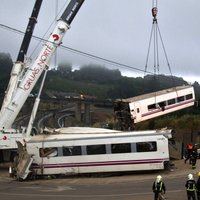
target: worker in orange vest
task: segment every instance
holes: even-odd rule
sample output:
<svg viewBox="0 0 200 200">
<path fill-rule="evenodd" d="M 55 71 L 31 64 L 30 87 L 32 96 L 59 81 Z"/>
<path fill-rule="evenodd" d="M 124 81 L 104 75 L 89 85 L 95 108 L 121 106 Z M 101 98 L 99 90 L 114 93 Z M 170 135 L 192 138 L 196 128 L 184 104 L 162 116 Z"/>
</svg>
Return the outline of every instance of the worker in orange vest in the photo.
<svg viewBox="0 0 200 200">
<path fill-rule="evenodd" d="M 185 162 L 186 163 L 188 159 L 189 161 L 190 159 L 189 164 L 191 164 L 191 159 L 190 160 L 192 152 L 193 148 L 193 145 L 192 144 L 188 144 L 186 148 Z"/>
</svg>

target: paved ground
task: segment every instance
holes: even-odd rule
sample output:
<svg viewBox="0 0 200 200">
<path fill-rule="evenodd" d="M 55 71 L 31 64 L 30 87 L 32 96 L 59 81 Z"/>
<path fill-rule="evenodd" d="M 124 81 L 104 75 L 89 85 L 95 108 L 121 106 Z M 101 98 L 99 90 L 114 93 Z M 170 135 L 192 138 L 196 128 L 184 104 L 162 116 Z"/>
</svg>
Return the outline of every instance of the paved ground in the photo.
<svg viewBox="0 0 200 200">
<path fill-rule="evenodd" d="M 101 175 L 87 176 L 79 176 L 67 177 L 60 179 L 54 179 L 53 182 L 57 182 L 63 184 L 67 181 L 68 185 L 69 183 L 73 185 L 80 184 L 78 185 L 91 184 L 101 184 L 105 183 L 106 180 L 107 183 L 118 182 L 126 182 L 135 180 L 139 181 L 146 180 L 153 180 L 158 174 L 162 175 L 163 179 L 168 178 L 183 177 L 185 174 L 185 179 L 187 179 L 187 175 L 190 173 L 194 174 L 194 177 L 197 177 L 197 174 L 200 170 L 200 160 L 197 161 L 197 167 L 196 169 L 192 169 L 191 165 L 189 165 L 189 163 L 185 164 L 183 160 L 176 160 L 171 162 L 173 165 L 170 170 L 160 171 L 146 172 L 126 174 L 116 175 L 105 175 L 99 176 Z M 14 178 L 9 177 L 9 169 L 8 165 L 3 165 L 5 166 L 0 166 L 0 179 L 6 181 L 10 181 Z M 40 180 L 36 180 L 39 182 L 47 183 L 51 181 L 52 183 L 52 179 L 46 181 Z"/>
<path fill-rule="evenodd" d="M 194 171 L 189 164 L 185 164 L 183 160 L 173 161 L 174 166 L 170 170 L 149 172 L 145 172 L 128 174 L 108 176 L 76 176 L 57 179 L 43 179 L 23 182 L 19 182 L 10 177 L 8 171 L 8 166 L 0 166 L 0 186 L 1 190 L 0 193 L 1 199 L 10 200 L 23 200 L 28 199 L 33 200 L 37 199 L 52 200 L 62 200 L 66 199 L 75 200 L 85 199 L 98 200 L 139 200 L 148 200 L 153 199 L 153 194 L 151 188 L 153 182 L 158 174 L 162 175 L 167 187 L 167 191 L 166 195 L 167 199 L 176 200 L 182 200 L 186 199 L 185 182 L 189 173 L 193 173 L 195 178 L 197 178 L 197 174 L 200 170 L 200 159 L 197 163 L 197 167 Z"/>
</svg>

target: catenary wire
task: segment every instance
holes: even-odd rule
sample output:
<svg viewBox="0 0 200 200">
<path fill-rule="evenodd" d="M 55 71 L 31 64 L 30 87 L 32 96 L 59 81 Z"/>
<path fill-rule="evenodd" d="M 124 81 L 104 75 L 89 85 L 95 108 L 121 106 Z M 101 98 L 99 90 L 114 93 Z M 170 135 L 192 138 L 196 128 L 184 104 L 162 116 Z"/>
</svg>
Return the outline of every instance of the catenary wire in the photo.
<svg viewBox="0 0 200 200">
<path fill-rule="evenodd" d="M 96 60 L 113 65 L 113 66 L 117 66 L 123 68 L 125 68 L 131 70 L 137 71 L 139 72 L 153 75 L 155 73 L 145 70 L 141 69 L 137 67 L 129 66 L 131 65 L 124 64 L 108 59 L 98 56 L 82 51 L 69 47 L 68 47 L 64 45 L 60 45 L 59 47 L 65 50 L 67 50 L 74 53 L 91 58 L 95 60 Z M 12 28 L 6 25 L 2 24 L 0 24 L 0 27 L 7 30 L 14 32 L 18 34 L 22 34 L 22 35 L 26 34 L 24 32 L 14 28 Z M 37 40 L 44 42 L 48 41 L 44 39 L 33 35 L 32 37 Z"/>
</svg>

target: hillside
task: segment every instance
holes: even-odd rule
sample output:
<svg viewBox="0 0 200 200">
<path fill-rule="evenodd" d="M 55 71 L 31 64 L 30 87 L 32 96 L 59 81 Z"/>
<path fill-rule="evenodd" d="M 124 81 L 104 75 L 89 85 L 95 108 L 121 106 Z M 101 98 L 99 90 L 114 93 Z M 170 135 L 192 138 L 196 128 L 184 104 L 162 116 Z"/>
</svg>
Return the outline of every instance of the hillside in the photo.
<svg viewBox="0 0 200 200">
<path fill-rule="evenodd" d="M 52 70 L 48 72 L 43 91 L 43 95 L 51 97 L 53 96 L 58 97 L 63 97 L 71 95 L 83 95 L 88 96 L 99 99 L 108 99 L 127 98 L 147 93 L 164 89 L 185 84 L 188 84 L 184 79 L 180 77 L 160 75 L 147 75 L 143 77 L 138 77 L 134 78 L 122 76 L 120 71 L 117 69 L 108 69 L 102 66 L 95 65 L 91 65 L 83 66 L 78 70 L 73 71 L 71 65 L 67 64 L 63 64 L 59 66 L 57 70 Z M 12 61 L 10 55 L 5 53 L 0 53 L 0 94 L 4 94 L 10 77 L 10 73 L 12 68 Z M 197 99 L 199 99 L 200 93 L 200 87 L 198 83 L 194 82 L 195 91 Z M 37 84 L 32 92 L 33 94 L 37 94 L 39 86 L 40 80 Z"/>
<path fill-rule="evenodd" d="M 138 77 L 134 78 L 126 77 L 122 76 L 119 70 L 113 70 L 107 69 L 101 66 L 97 67 L 98 66 L 83 66 L 80 70 L 72 71 L 68 71 L 65 73 L 61 70 L 53 71 L 49 71 L 45 84 L 45 88 L 44 91 L 51 91 L 54 95 L 59 97 L 59 95 L 56 91 L 60 92 L 61 98 L 64 94 L 66 97 L 68 93 L 81 94 L 95 97 L 98 99 L 110 99 L 127 98 L 147 93 L 164 89 L 176 86 L 184 85 L 188 84 L 183 78 L 179 77 L 160 75 L 147 75 L 144 77 Z M 200 85 L 196 82 L 192 85 L 194 85 L 197 98 L 199 98 L 200 94 Z"/>
</svg>

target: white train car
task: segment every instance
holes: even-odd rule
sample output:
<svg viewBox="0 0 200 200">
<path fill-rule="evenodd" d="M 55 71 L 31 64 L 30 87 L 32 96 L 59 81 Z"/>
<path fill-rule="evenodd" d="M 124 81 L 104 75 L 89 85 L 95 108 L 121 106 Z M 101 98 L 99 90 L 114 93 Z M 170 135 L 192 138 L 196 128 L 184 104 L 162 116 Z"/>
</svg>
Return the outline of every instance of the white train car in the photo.
<svg viewBox="0 0 200 200">
<path fill-rule="evenodd" d="M 121 123 L 121 124 L 129 122 L 130 124 L 133 123 L 133 124 L 150 119 L 163 115 L 183 109 L 194 105 L 195 101 L 195 95 L 193 86 L 187 85 L 183 85 L 185 86 L 180 86 L 167 89 L 143 95 L 116 101 L 114 108 L 114 110 L 118 119 Z"/>
<path fill-rule="evenodd" d="M 53 175 L 63 174 L 68 175 L 75 174 L 90 173 L 113 172 L 138 171 L 145 170 L 162 170 L 169 161 L 168 139 L 172 137 L 172 130 L 156 130 L 144 131 L 124 132 L 105 129 L 89 128 L 80 127 L 82 128 L 68 127 L 70 128 L 61 128 L 55 132 L 60 134 L 40 135 L 34 136 L 28 141 L 27 141 L 25 146 L 19 145 L 18 152 L 19 150 L 19 157 L 15 164 L 16 177 L 19 179 L 26 179 L 29 174 L 38 175 Z"/>
</svg>

